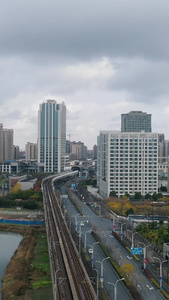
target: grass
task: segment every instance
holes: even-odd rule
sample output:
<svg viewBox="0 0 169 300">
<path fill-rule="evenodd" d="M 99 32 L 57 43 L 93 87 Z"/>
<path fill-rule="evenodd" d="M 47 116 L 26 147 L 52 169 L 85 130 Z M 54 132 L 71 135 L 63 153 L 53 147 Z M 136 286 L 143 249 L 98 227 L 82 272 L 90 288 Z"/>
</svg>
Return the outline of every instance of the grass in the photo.
<svg viewBox="0 0 169 300">
<path fill-rule="evenodd" d="M 45 235 L 39 234 L 37 240 L 37 245 L 36 247 L 34 259 L 32 264 L 33 272 L 33 288 L 40 288 L 47 287 L 45 286 L 51 287 L 52 283 L 51 284 L 50 267 L 49 258 L 48 253 L 46 237 L 46 233 Z"/>
</svg>

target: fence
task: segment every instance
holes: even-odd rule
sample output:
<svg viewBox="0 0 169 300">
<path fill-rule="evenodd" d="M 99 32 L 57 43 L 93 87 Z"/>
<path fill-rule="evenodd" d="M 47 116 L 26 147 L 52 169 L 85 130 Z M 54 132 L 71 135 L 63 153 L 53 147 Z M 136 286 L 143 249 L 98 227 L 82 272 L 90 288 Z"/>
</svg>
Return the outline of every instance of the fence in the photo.
<svg viewBox="0 0 169 300">
<path fill-rule="evenodd" d="M 0 219 L 0 223 L 16 224 L 19 225 L 44 225 L 45 223 L 45 221 L 34 221 L 24 220 L 20 220 L 4 219 Z"/>
</svg>

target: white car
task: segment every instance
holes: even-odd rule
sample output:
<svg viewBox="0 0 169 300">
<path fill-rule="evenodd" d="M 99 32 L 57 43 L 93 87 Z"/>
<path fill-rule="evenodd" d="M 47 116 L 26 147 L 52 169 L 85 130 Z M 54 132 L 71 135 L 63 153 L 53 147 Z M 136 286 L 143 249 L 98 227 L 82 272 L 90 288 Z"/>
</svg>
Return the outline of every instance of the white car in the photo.
<svg viewBox="0 0 169 300">
<path fill-rule="evenodd" d="M 81 227 L 84 227 L 85 225 L 82 221 L 80 224 Z"/>
<path fill-rule="evenodd" d="M 93 249 L 91 248 L 89 248 L 88 251 L 91 255 L 93 253 Z"/>
</svg>

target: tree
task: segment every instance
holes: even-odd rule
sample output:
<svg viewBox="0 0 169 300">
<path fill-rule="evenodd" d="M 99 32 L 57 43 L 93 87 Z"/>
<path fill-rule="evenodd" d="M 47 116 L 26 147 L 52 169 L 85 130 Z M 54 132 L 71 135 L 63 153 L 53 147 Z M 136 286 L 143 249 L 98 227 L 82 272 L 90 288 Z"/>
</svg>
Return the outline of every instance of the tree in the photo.
<svg viewBox="0 0 169 300">
<path fill-rule="evenodd" d="M 154 201 L 157 201 L 158 198 L 158 194 L 157 193 L 153 193 L 152 198 Z"/>
<path fill-rule="evenodd" d="M 135 199 L 137 200 L 141 200 L 142 198 L 142 196 L 140 192 L 135 192 Z"/>
<path fill-rule="evenodd" d="M 151 199 L 152 198 L 151 194 L 147 193 L 145 196 L 145 199 Z"/>
<path fill-rule="evenodd" d="M 160 189 L 161 192 L 167 192 L 167 187 L 165 186 L 161 186 Z"/>
<path fill-rule="evenodd" d="M 162 193 L 158 193 L 158 199 L 161 198 L 163 198 L 163 194 Z"/>
<path fill-rule="evenodd" d="M 126 276 L 132 276 L 133 275 L 135 271 L 135 267 L 131 264 L 124 264 L 121 268 L 125 273 L 126 274 L 128 275 Z"/>
<path fill-rule="evenodd" d="M 131 208 L 133 207 L 129 208 L 125 213 L 127 217 L 129 214 L 134 214 L 135 213 L 133 208 Z"/>
<path fill-rule="evenodd" d="M 16 192 L 21 191 L 21 185 L 18 181 L 12 188 L 11 186 L 10 193 L 18 193 Z"/>
<path fill-rule="evenodd" d="M 117 195 L 115 191 L 111 191 L 109 195 L 109 197 L 117 197 Z"/>
</svg>

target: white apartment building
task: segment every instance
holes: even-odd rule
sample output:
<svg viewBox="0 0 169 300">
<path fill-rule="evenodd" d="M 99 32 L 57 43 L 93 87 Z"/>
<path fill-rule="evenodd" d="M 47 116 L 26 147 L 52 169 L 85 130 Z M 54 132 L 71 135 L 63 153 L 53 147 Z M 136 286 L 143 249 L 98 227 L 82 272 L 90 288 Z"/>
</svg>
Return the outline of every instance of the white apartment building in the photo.
<svg viewBox="0 0 169 300">
<path fill-rule="evenodd" d="M 126 194 L 135 195 L 135 192 L 139 192 L 143 195 L 148 193 L 153 194 L 154 192 L 158 193 L 158 133 L 146 132 L 131 132 L 109 131 L 100 131 L 100 135 L 98 137 L 98 144 L 97 165 L 98 169 L 97 178 L 97 182 L 99 189 L 100 195 L 104 197 L 108 197 L 111 191 L 115 191 L 119 198 L 120 197 Z"/>
</svg>

